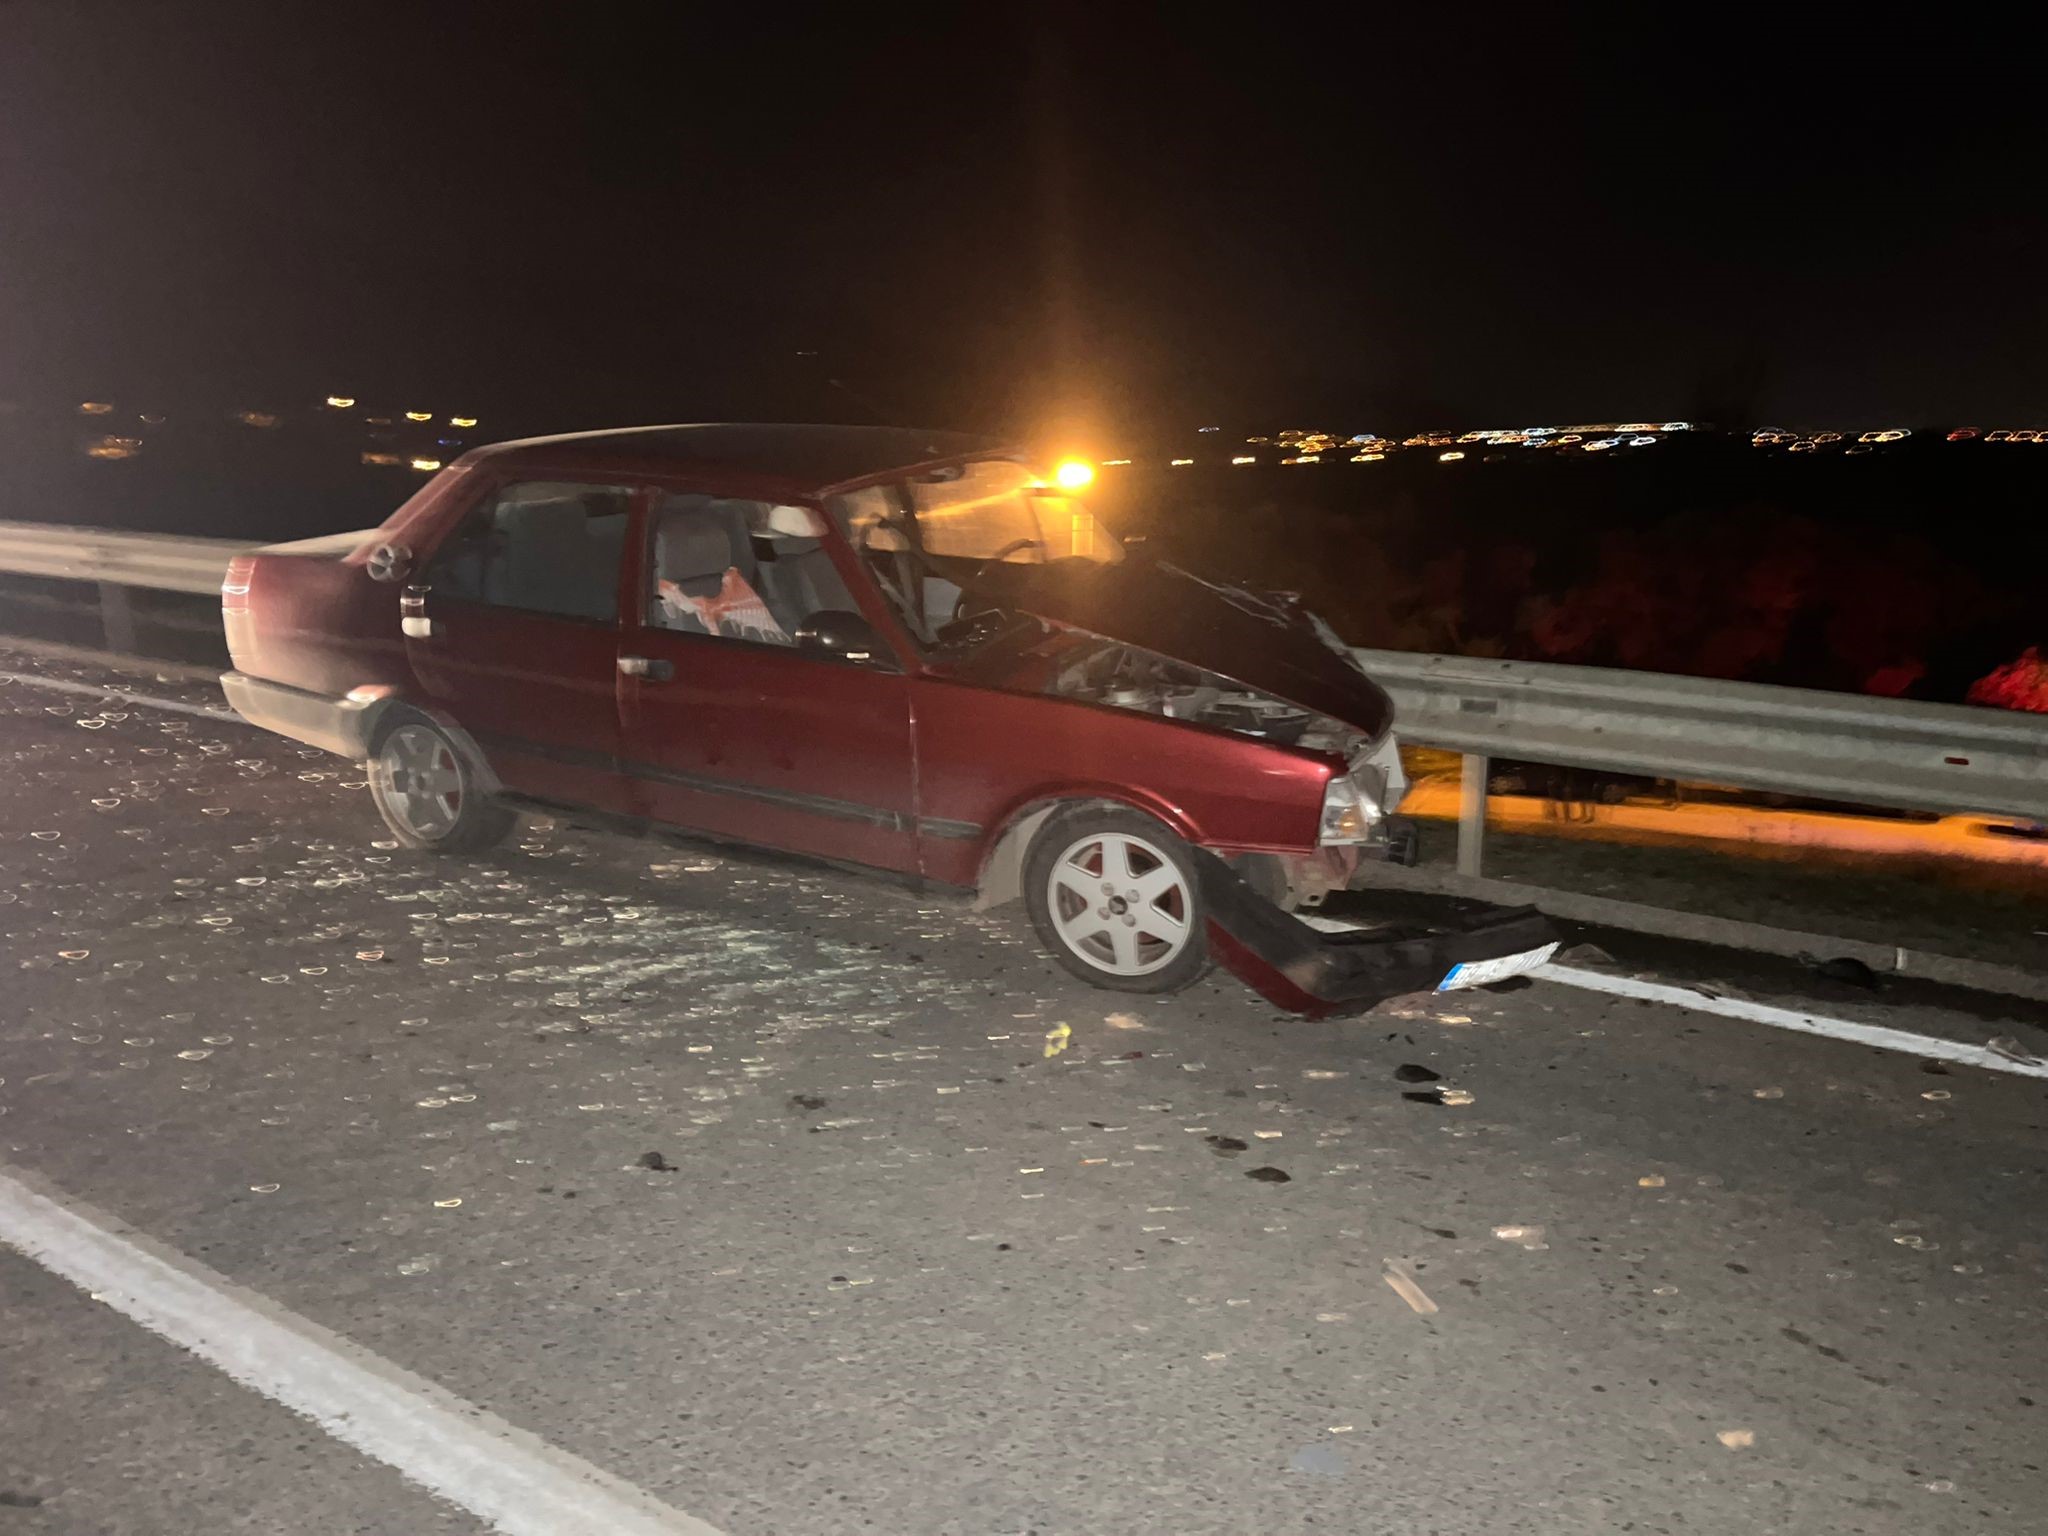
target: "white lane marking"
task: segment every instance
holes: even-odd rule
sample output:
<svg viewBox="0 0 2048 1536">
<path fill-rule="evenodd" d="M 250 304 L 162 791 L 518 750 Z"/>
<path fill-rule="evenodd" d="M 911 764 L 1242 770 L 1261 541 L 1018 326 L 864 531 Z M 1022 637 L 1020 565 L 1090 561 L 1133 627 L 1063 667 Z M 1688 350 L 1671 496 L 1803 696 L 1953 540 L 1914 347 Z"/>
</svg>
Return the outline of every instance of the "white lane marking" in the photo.
<svg viewBox="0 0 2048 1536">
<path fill-rule="evenodd" d="M 0 672 L 0 681 L 15 683 L 124 702 L 136 705 L 240 724 L 246 722 L 231 709 L 196 705 L 133 692 L 113 687 L 12 672 Z"/>
<path fill-rule="evenodd" d="M 19 1170 L 0 1163 L 0 1240 L 145 1327 L 213 1364 L 237 1382 L 303 1415 L 337 1438 L 510 1536 L 721 1536 L 711 1525 L 661 1504 L 653 1497 L 144 1237 L 118 1234 L 120 1223 Z"/>
<path fill-rule="evenodd" d="M 1899 1052 L 2037 1078 L 2048 1078 L 2048 1059 L 2008 1056 L 1987 1047 L 1732 998 L 1710 996 L 1684 987 L 1604 974 L 1552 962 L 1529 973 L 1536 978 L 1628 998 L 1652 1001 Z"/>
</svg>

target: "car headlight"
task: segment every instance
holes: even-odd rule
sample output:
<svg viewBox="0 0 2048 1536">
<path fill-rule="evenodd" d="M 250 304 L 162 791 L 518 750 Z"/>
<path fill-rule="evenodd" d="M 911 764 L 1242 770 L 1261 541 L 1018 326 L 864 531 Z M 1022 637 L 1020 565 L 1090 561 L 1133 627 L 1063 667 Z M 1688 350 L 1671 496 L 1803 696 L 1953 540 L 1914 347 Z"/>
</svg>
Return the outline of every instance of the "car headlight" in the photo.
<svg viewBox="0 0 2048 1536">
<path fill-rule="evenodd" d="M 1382 814 L 1380 805 L 1349 776 L 1336 776 L 1329 781 L 1324 797 L 1318 841 L 1323 845 L 1359 844 L 1369 841 Z"/>
</svg>

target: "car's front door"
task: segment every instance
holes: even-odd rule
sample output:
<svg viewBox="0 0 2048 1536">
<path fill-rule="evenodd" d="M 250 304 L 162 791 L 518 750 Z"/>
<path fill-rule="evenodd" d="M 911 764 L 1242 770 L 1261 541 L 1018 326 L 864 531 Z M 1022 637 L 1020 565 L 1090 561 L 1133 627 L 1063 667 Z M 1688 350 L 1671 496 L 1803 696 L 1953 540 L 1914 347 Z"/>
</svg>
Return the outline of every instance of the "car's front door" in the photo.
<svg viewBox="0 0 2048 1536">
<path fill-rule="evenodd" d="M 915 868 L 914 767 L 907 681 L 880 647 L 828 650 L 797 639 L 821 627 L 843 636 L 862 623 L 814 512 L 692 493 L 657 494 L 647 518 L 636 587 L 620 640 L 623 753 L 641 813 L 664 823 L 798 852 L 908 873 Z"/>
<path fill-rule="evenodd" d="M 619 770 L 618 655 L 622 564 L 635 488 L 621 483 L 514 480 L 490 485 L 427 559 L 405 594 L 408 654 L 428 701 L 472 735 L 507 789 L 537 797 L 618 812 L 628 811 L 629 789 Z"/>
</svg>

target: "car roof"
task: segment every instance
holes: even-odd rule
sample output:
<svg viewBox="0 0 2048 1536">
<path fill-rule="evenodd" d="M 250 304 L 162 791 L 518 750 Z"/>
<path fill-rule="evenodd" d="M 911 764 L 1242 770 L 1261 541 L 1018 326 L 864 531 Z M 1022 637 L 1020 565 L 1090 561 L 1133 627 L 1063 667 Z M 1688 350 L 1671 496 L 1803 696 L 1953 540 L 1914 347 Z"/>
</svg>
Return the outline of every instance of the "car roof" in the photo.
<svg viewBox="0 0 2048 1536">
<path fill-rule="evenodd" d="M 961 433 L 878 426 L 708 423 L 618 428 L 515 440 L 475 448 L 457 463 L 526 472 L 542 470 L 704 476 L 732 482 L 761 494 L 809 496 L 923 464 L 1002 453 L 1000 441 Z"/>
</svg>

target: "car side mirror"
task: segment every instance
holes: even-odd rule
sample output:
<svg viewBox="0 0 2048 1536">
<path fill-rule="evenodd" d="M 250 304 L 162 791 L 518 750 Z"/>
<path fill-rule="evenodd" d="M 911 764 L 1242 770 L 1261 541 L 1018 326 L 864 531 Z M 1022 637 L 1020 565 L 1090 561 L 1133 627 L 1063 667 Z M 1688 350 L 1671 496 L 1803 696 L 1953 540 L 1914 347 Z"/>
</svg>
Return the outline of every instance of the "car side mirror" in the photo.
<svg viewBox="0 0 2048 1536">
<path fill-rule="evenodd" d="M 874 628 L 862 615 L 849 610 L 822 610 L 813 614 L 798 627 L 794 639 L 800 648 L 827 652 L 853 662 L 872 665 L 891 666 L 892 661 Z"/>
</svg>

